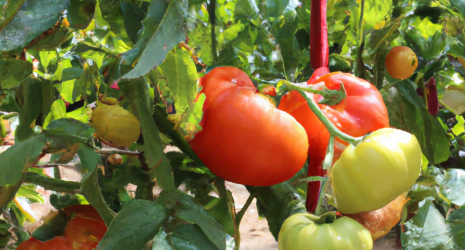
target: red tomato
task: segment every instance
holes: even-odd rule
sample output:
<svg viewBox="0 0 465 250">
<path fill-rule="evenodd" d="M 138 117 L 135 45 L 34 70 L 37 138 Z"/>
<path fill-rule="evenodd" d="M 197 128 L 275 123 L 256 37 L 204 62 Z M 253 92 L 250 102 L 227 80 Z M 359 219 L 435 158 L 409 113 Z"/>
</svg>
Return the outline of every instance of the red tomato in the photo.
<svg viewBox="0 0 465 250">
<path fill-rule="evenodd" d="M 347 96 L 344 101 L 334 106 L 330 106 L 319 104 L 320 108 L 328 119 L 341 131 L 352 136 L 362 136 L 370 132 L 389 126 L 389 120 L 386 107 L 379 91 L 370 83 L 364 79 L 358 78 L 351 74 L 338 72 L 326 74 L 327 70 L 321 67 L 317 73 L 306 84 L 323 84 L 329 89 L 339 89 L 341 83 L 343 83 L 346 90 Z M 329 141 L 330 134 L 324 125 L 311 110 L 307 104 L 305 99 L 296 91 L 291 91 L 281 99 L 278 109 L 282 110 L 292 115 L 305 129 L 307 133 L 309 142 L 309 147 L 308 152 L 310 160 L 309 165 L 309 176 L 324 176 L 325 172 L 322 168 L 322 162 L 324 159 Z M 318 182 L 310 182 L 308 186 L 308 193 L 315 193 L 309 197 L 317 197 L 312 199 L 307 199 L 307 206 L 312 212 L 316 207 L 320 183 Z M 346 143 L 336 139 L 335 157 L 336 159 L 345 147 Z M 316 95 L 310 94 L 316 102 L 322 99 L 322 95 Z"/>
<path fill-rule="evenodd" d="M 96 247 L 104 235 L 107 229 L 104 222 L 96 220 L 84 218 L 79 216 L 70 220 L 65 230 L 65 236 L 69 247 L 74 250 L 91 250 Z"/>
<path fill-rule="evenodd" d="M 204 107 L 204 114 L 201 124 L 203 129 L 195 135 L 194 139 L 189 142 L 192 148 L 203 162 L 213 173 L 226 180 L 245 185 L 260 186 L 269 186 L 285 181 L 297 173 L 302 167 L 306 160 L 306 150 L 308 146 L 307 136 L 302 126 L 290 115 L 277 109 L 267 98 L 259 94 L 248 76 L 239 69 L 232 67 L 217 67 L 200 79 L 202 91 L 206 96 Z"/>
<path fill-rule="evenodd" d="M 63 210 L 70 219 L 72 213 L 73 213 L 77 216 L 83 217 L 85 218 L 103 221 L 103 220 L 93 206 L 89 205 L 74 205 L 63 208 Z"/>
<path fill-rule="evenodd" d="M 23 242 L 18 246 L 17 250 L 71 250 L 66 244 L 65 236 L 64 238 L 60 236 L 44 242 L 42 242 L 32 237 L 27 240 Z"/>
</svg>

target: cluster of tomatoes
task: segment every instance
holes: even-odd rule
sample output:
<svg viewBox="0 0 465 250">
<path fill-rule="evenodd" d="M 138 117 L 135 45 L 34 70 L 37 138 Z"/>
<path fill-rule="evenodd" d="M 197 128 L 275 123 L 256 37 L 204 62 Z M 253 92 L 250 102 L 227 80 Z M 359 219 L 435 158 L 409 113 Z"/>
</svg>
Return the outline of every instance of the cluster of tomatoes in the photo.
<svg viewBox="0 0 465 250">
<path fill-rule="evenodd" d="M 380 93 L 372 84 L 351 74 L 336 72 L 331 74 L 327 68 L 321 68 L 316 70 L 307 84 L 333 90 L 340 89 L 342 83 L 346 92 L 346 99 L 333 106 L 318 104 L 319 108 L 328 120 L 340 131 L 354 137 L 365 137 L 358 145 L 349 144 L 339 139 L 335 141 L 334 164 L 328 173 L 339 213 L 349 215 L 335 221 L 332 214 L 320 217 L 310 214 L 296 214 L 287 219 L 282 227 L 279 238 L 280 250 L 331 249 L 372 249 L 372 237 L 380 237 L 396 224 L 405 201 L 403 194 L 414 184 L 420 173 L 421 159 L 421 151 L 417 139 L 409 133 L 389 127 L 388 113 Z M 190 142 L 191 147 L 210 170 L 223 179 L 245 185 L 260 186 L 269 186 L 285 181 L 296 174 L 303 166 L 308 156 L 309 162 L 309 175 L 326 175 L 322 165 L 329 144 L 330 134 L 323 123 L 309 107 L 305 98 L 298 91 L 291 91 L 283 96 L 277 108 L 267 97 L 259 93 L 247 75 L 239 69 L 231 67 L 217 67 L 200 79 L 201 90 L 200 94 L 205 94 L 204 115 L 201 123 L 202 131 L 198 132 Z M 355 218 L 358 222 L 370 221 L 369 217 L 378 214 L 381 208 L 383 212 L 395 210 L 395 219 L 388 219 L 389 227 L 385 224 L 372 227 L 365 225 L 370 231 L 351 218 Z M 413 71 L 401 73 L 392 77 L 404 79 L 416 69 L 417 60 L 414 54 L 411 60 L 401 60 L 413 67 Z M 320 191 L 319 183 L 310 181 L 308 192 L 313 193 Z M 307 93 L 308 96 L 318 102 L 323 96 Z M 398 60 L 390 54 L 386 63 Z M 311 201 L 307 199 L 307 209 L 317 203 L 308 205 Z M 388 71 L 396 70 L 395 67 L 387 66 Z M 321 235 L 316 234 L 315 228 L 319 228 Z M 321 238 L 312 241 L 312 236 Z M 301 245 L 297 244 L 300 240 L 304 239 Z M 408 53 L 401 49 L 401 53 Z M 400 201 L 396 197 L 403 197 Z M 335 234 L 330 230 L 336 230 Z"/>
<path fill-rule="evenodd" d="M 107 227 L 98 213 L 91 205 L 74 205 L 62 209 L 69 219 L 70 219 L 67 224 L 63 236 L 56 236 L 52 239 L 43 242 L 33 237 L 23 242 L 18 246 L 17 250 L 91 250 L 97 247 L 98 244 L 107 230 Z"/>
</svg>

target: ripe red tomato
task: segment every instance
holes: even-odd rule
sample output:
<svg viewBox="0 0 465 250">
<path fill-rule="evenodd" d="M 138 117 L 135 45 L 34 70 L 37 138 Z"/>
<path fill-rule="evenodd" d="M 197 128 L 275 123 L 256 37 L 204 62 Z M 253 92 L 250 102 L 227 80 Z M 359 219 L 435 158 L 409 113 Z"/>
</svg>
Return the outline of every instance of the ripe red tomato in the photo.
<svg viewBox="0 0 465 250">
<path fill-rule="evenodd" d="M 91 250 L 95 248 L 103 237 L 107 229 L 105 224 L 101 221 L 90 219 L 78 216 L 70 220 L 65 230 L 65 236 L 67 241 L 67 245 L 74 250 Z"/>
<path fill-rule="evenodd" d="M 71 250 L 66 244 L 65 236 L 64 238 L 60 236 L 44 242 L 42 242 L 32 237 L 27 240 L 23 242 L 18 246 L 17 250 Z"/>
<path fill-rule="evenodd" d="M 370 132 L 389 126 L 389 120 L 386 107 L 380 93 L 374 86 L 364 79 L 358 78 L 351 74 L 337 72 L 326 74 L 329 71 L 324 67 L 316 70 L 314 76 L 306 83 L 310 85 L 319 84 L 323 84 L 329 89 L 339 89 L 340 83 L 344 84 L 347 96 L 343 102 L 333 106 L 318 104 L 324 114 L 339 130 L 352 136 L 362 136 Z M 308 152 L 310 160 L 309 165 L 309 176 L 324 176 L 326 171 L 322 169 L 322 163 L 324 159 L 329 141 L 330 134 L 324 125 L 311 110 L 307 104 L 306 100 L 296 91 L 291 91 L 281 99 L 278 109 L 282 110 L 292 115 L 305 129 L 307 133 L 309 141 L 309 147 Z M 308 192 L 311 199 L 307 199 L 307 206 L 312 212 L 316 208 L 320 186 L 320 182 L 310 182 L 308 185 Z M 346 143 L 336 139 L 335 156 L 337 158 L 345 147 Z M 317 102 L 322 99 L 322 95 L 317 95 L 309 94 Z"/>
<path fill-rule="evenodd" d="M 201 124 L 203 129 L 195 135 L 194 139 L 189 142 L 192 148 L 203 162 L 213 173 L 226 180 L 245 185 L 260 186 L 269 186 L 285 181 L 297 173 L 305 163 L 308 144 L 307 136 L 303 127 L 290 115 L 277 109 L 266 97 L 258 93 L 250 78 L 242 71 L 233 67 L 217 67 L 199 80 L 206 98 L 203 109 L 204 115 Z"/>
<path fill-rule="evenodd" d="M 103 220 L 99 214 L 92 205 L 81 205 L 77 204 L 79 205 L 74 205 L 63 208 L 63 210 L 70 219 L 72 213 L 73 213 L 77 216 L 83 217 L 88 219 L 92 219 L 96 220 L 103 221 Z"/>
</svg>

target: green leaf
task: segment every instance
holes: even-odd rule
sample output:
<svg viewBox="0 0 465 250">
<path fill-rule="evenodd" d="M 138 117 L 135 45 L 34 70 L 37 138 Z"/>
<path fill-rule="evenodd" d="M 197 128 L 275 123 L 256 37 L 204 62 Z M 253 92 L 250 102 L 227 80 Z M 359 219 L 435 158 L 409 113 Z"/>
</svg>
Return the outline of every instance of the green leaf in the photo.
<svg viewBox="0 0 465 250">
<path fill-rule="evenodd" d="M 70 0 L 67 10 L 67 17 L 69 24 L 71 28 L 80 29 L 86 29 L 94 17 L 94 13 L 96 4 L 96 0 Z"/>
<path fill-rule="evenodd" d="M 99 172 L 102 178 L 99 178 L 100 184 L 103 190 L 111 190 L 121 188 L 125 186 L 129 183 L 131 183 L 137 186 L 143 185 L 147 183 L 150 183 L 151 179 L 149 174 L 140 168 L 133 165 L 128 165 L 126 163 L 116 166 L 111 167 L 118 167 L 113 170 L 111 178 L 107 177 L 103 179 L 103 175 Z"/>
<path fill-rule="evenodd" d="M 451 232 L 454 237 L 455 242 L 460 248 L 461 249 L 465 248 L 465 210 L 464 208 L 460 208 L 455 210 L 450 213 L 447 219 L 449 223 L 451 230 Z"/>
<path fill-rule="evenodd" d="M 167 86 L 169 89 L 177 111 L 183 113 L 188 107 L 193 107 L 193 103 L 197 94 L 197 82 L 198 76 L 196 66 L 188 52 L 177 46 L 169 52 L 161 66 L 164 75 L 166 78 Z"/>
<path fill-rule="evenodd" d="M 449 86 L 445 91 L 441 100 L 441 103 L 446 106 L 446 108 L 456 114 L 462 114 L 465 110 L 465 89 L 464 87 L 456 86 Z"/>
<path fill-rule="evenodd" d="M 64 82 L 70 80 L 75 79 L 81 76 L 84 72 L 85 71 L 81 68 L 77 67 L 70 67 L 64 69 L 62 75 L 62 81 Z"/>
<path fill-rule="evenodd" d="M 76 143 L 86 143 L 92 136 L 95 131 L 92 127 L 74 119 L 70 118 L 64 118 L 55 120 L 50 123 L 45 131 L 45 133 L 49 139 L 52 147 L 55 145 L 60 145 L 64 148 L 68 147 Z"/>
<path fill-rule="evenodd" d="M 218 249 L 207 237 L 200 228 L 199 226 L 191 224 L 183 224 L 176 227 L 173 232 L 170 236 L 171 242 L 174 248 L 174 249 L 205 250 L 214 250 Z"/>
<path fill-rule="evenodd" d="M 450 2 L 451 6 L 457 9 L 462 17 L 462 20 L 465 19 L 465 3 L 463 1 L 459 0 L 450 0 Z"/>
<path fill-rule="evenodd" d="M 12 88 L 17 86 L 24 80 L 29 77 L 32 73 L 32 63 L 27 61 L 12 59 L 0 59 L 0 83 L 3 90 Z"/>
<path fill-rule="evenodd" d="M 152 202 L 144 200 L 133 200 L 124 205 L 122 209 L 113 220 L 106 233 L 96 248 L 98 250 L 125 250 L 129 249 L 140 250 L 144 249 L 146 243 L 152 239 L 158 232 L 163 222 L 168 216 L 168 215 L 162 206 Z"/>
<path fill-rule="evenodd" d="M 24 100 L 21 110 L 19 118 L 19 124 L 16 130 L 15 135 L 15 140 L 23 140 L 28 138 L 35 134 L 31 127 L 31 123 L 37 118 L 42 109 L 42 86 L 44 80 L 31 78 L 29 78 L 21 83 L 21 89 Z"/>
<path fill-rule="evenodd" d="M 167 240 L 167 238 L 168 234 L 162 230 L 162 228 L 161 227 L 158 233 L 153 240 L 152 250 L 173 250 Z"/>
<path fill-rule="evenodd" d="M 260 216 L 266 216 L 270 231 L 277 240 L 281 226 L 286 219 L 297 211 L 303 212 L 306 211 L 301 202 L 303 198 L 289 182 L 284 182 L 268 187 L 256 187 L 246 186 L 250 193 L 256 192 L 257 196 L 257 207 Z"/>
<path fill-rule="evenodd" d="M 21 180 L 24 171 L 38 158 L 42 151 L 44 147 L 46 142 L 44 134 L 40 134 L 23 141 L 16 141 L 15 145 L 9 148 L 5 151 L 0 154 L 0 164 L 2 167 L 2 174 L 0 174 L 0 186 L 5 185 L 13 185 L 17 183 Z"/>
<path fill-rule="evenodd" d="M 195 203 L 192 197 L 189 196 L 176 189 L 171 191 L 165 190 L 162 192 L 157 200 L 157 202 L 164 204 L 170 209 L 174 210 L 174 214 L 179 218 L 184 220 L 187 222 L 197 224 L 202 230 L 208 238 L 218 249 L 223 250 L 226 248 L 225 230 L 221 224 L 210 214 L 203 208 Z"/>
<path fill-rule="evenodd" d="M 11 21 L 25 1 L 25 0 L 10 1 L 4 0 L 0 0 L 0 5 L 2 10 L 0 13 L 0 33 L 6 25 Z"/>
<path fill-rule="evenodd" d="M 227 199 L 223 198 L 224 199 L 213 198 L 212 196 L 212 199 L 204 208 L 218 220 L 224 227 L 226 231 L 230 236 L 234 236 L 235 231 L 234 226 L 234 222 L 231 215 L 229 205 Z"/>
<path fill-rule="evenodd" d="M 425 200 L 413 218 L 404 224 L 405 231 L 401 235 L 402 244 L 405 250 L 412 250 L 416 249 L 420 250 L 437 249 L 456 249 L 456 246 L 452 238 L 450 226 L 446 222 L 443 216 L 436 208 L 431 200 Z"/>
<path fill-rule="evenodd" d="M 61 13 L 67 5 L 69 1 L 55 0 L 41 0 L 39 1 L 26 1 L 21 7 L 14 18 L 10 21 L 4 29 L 0 31 L 0 50 L 4 51 L 8 51 L 22 48 L 35 38 L 51 27 L 55 25 L 61 15 Z"/>
<path fill-rule="evenodd" d="M 45 37 L 41 38 L 41 36 L 39 40 L 34 40 L 33 44 L 28 45 L 27 49 L 28 51 L 35 50 L 39 51 L 43 50 L 50 51 L 56 50 L 60 45 L 69 40 L 73 38 L 73 33 L 68 29 L 64 27 L 56 27 L 49 31 Z"/>
<path fill-rule="evenodd" d="M 101 189 L 98 182 L 98 175 L 96 169 L 95 170 L 84 175 L 81 182 L 82 184 L 81 189 L 83 194 L 86 199 L 98 212 L 107 226 L 108 227 L 114 218 L 115 214 L 108 206 L 105 201 L 102 195 Z"/>
<path fill-rule="evenodd" d="M 142 134 L 144 138 L 144 155 L 147 159 L 147 163 L 154 173 L 160 186 L 165 189 L 170 189 L 175 188 L 171 168 L 167 159 L 163 152 L 163 148 L 157 127 L 152 117 L 150 96 L 149 93 L 149 87 L 143 78 L 139 78 L 132 80 L 120 80 L 118 84 L 125 97 L 129 100 L 134 113 L 141 123 Z"/>
<path fill-rule="evenodd" d="M 465 197 L 464 193 L 465 187 L 465 171 L 461 169 L 449 169 L 445 171 L 444 182 L 441 188 L 441 193 L 454 204 L 458 206 L 465 206 Z"/>
<path fill-rule="evenodd" d="M 123 12 L 120 5 L 121 0 L 99 0 L 99 8 L 101 12 L 103 19 L 107 21 L 110 25 L 111 29 L 114 33 L 125 41 L 129 42 L 129 38 L 127 34 L 126 30 L 124 26 Z"/>
<path fill-rule="evenodd" d="M 61 212 L 57 213 L 53 217 L 48 220 L 33 232 L 31 236 L 41 241 L 45 241 L 50 240 L 56 236 L 64 235 L 65 228 L 68 222 L 68 219 L 65 213 Z"/>
<path fill-rule="evenodd" d="M 253 17 L 257 15 L 259 11 L 258 7 L 255 1 L 256 0 L 238 0 L 236 3 L 234 15 L 239 16 L 241 15 Z"/>
<path fill-rule="evenodd" d="M 392 10 L 392 0 L 365 0 L 364 11 L 364 17 L 365 29 L 369 29 L 376 28 L 378 29 L 384 27 L 384 23 L 388 20 L 391 14 Z"/>
<path fill-rule="evenodd" d="M 427 110 L 422 99 L 418 95 L 409 81 L 405 80 L 386 91 L 382 91 L 383 98 L 388 110 L 390 125 L 393 127 L 407 131 L 415 135 L 419 142 L 423 153 L 431 164 L 436 164 L 447 160 L 449 156 L 449 141 L 437 117 L 430 115 Z"/>
<path fill-rule="evenodd" d="M 288 0 L 267 0 L 265 1 L 266 11 L 269 17 L 277 17 L 281 15 L 286 8 L 290 1 Z"/>
<path fill-rule="evenodd" d="M 121 7 L 123 12 L 124 18 L 124 23 L 126 31 L 129 37 L 134 44 L 137 44 L 139 30 L 142 28 L 142 22 L 144 18 L 145 18 L 147 13 L 141 8 L 136 4 L 123 1 L 121 1 Z"/>
<path fill-rule="evenodd" d="M 98 153 L 97 153 L 91 148 L 85 145 L 80 143 L 79 146 L 77 153 L 79 157 L 82 164 L 82 166 L 85 170 L 89 172 L 93 172 L 97 165 L 100 159 L 100 157 Z"/>
<path fill-rule="evenodd" d="M 187 14 L 187 0 L 182 0 L 169 2 L 165 0 L 161 1 L 153 1 L 149 7 L 149 11 L 143 22 L 144 29 L 136 45 L 129 51 L 122 55 L 123 64 L 133 64 L 139 58 L 135 67 L 123 77 L 126 78 L 136 78 L 146 74 L 156 66 L 161 64 L 170 50 L 177 44 L 185 39 L 185 32 L 183 28 L 183 20 Z"/>
</svg>

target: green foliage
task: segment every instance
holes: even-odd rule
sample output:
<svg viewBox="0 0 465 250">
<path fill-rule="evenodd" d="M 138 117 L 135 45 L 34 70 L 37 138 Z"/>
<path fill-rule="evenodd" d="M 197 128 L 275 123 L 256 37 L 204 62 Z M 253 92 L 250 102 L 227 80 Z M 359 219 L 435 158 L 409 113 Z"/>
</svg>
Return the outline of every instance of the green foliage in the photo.
<svg viewBox="0 0 465 250">
<path fill-rule="evenodd" d="M 12 1 L 0 0 L 0 109 L 4 116 L 17 116 L 18 125 L 13 125 L 15 144 L 0 154 L 0 186 L 6 186 L 32 202 L 41 202 L 31 184 L 67 194 L 54 194 L 49 200 L 58 209 L 68 205 L 91 203 L 110 227 L 98 249 L 141 249 L 153 239 L 152 249 L 230 249 L 231 236 L 238 247 L 241 212 L 236 213 L 232 196 L 221 180 L 214 176 L 195 154 L 188 142 L 201 128 L 205 95 L 199 95 L 198 79 L 216 66 L 232 66 L 240 68 L 248 74 L 258 89 L 264 86 L 277 86 L 280 80 L 298 82 L 307 81 L 313 71 L 310 65 L 309 48 L 311 0 L 294 1 L 284 0 L 188 0 L 174 1 L 70 0 Z M 365 0 L 362 11 L 362 1 L 348 0 L 327 1 L 328 39 L 330 49 L 329 66 L 331 71 L 352 72 L 374 84 L 381 91 L 389 113 L 390 125 L 413 133 L 419 140 L 424 156 L 423 173 L 409 192 L 410 201 L 404 209 L 402 242 L 405 249 L 452 249 L 465 246 L 463 236 L 464 204 L 465 134 L 463 114 L 465 110 L 465 63 L 458 60 L 465 57 L 465 3 L 460 0 L 418 1 L 407 0 L 389 1 Z M 136 115 L 141 124 L 142 137 L 127 149 L 109 147 L 93 135 L 95 130 L 88 125 L 92 103 L 107 96 L 119 99 L 118 104 Z M 289 181 L 270 187 L 248 187 L 252 199 L 256 197 L 259 214 L 267 219 L 272 234 L 276 237 L 285 219 L 303 208 L 307 180 L 304 169 Z M 385 69 L 384 60 L 390 49 L 399 45 L 412 47 L 420 61 L 412 78 L 401 81 L 392 78 Z M 2 208 L 15 218 L 17 223 L 0 220 L 0 247 L 7 245 L 11 238 L 19 239 L 16 244 L 30 236 L 19 228 L 29 217 L 12 201 Z M 80 182 L 61 181 L 58 170 L 53 178 L 36 171 L 40 156 L 50 154 L 52 160 L 46 164 L 73 164 L 83 176 Z M 416 90 L 432 78 L 436 79 L 441 110 L 437 117 L 429 114 L 425 100 L 419 97 Z M 46 239 L 56 234 L 60 227 L 44 228 L 33 233 L 37 238 Z M 108 157 L 116 153 L 122 156 L 122 163 L 110 163 Z M 137 186 L 135 196 L 129 195 L 125 188 L 129 183 Z M 155 184 L 163 190 L 159 197 L 152 193 Z M 406 217 L 408 212 L 417 212 L 413 218 Z M 279 103 L 281 95 L 274 98 Z"/>
</svg>

